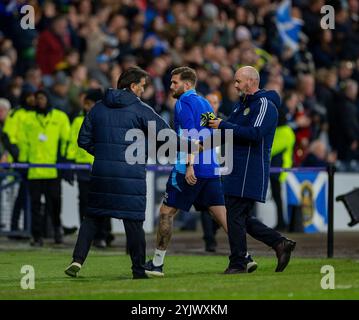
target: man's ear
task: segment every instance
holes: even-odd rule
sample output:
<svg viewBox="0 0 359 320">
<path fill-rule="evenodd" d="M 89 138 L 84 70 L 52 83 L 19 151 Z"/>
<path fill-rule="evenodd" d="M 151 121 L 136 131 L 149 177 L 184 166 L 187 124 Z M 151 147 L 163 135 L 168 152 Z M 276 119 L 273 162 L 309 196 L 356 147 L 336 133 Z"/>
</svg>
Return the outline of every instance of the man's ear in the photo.
<svg viewBox="0 0 359 320">
<path fill-rule="evenodd" d="M 188 89 L 192 88 L 193 85 L 192 84 L 190 81 L 184 81 L 184 86 L 185 90 L 190 90 Z"/>
<path fill-rule="evenodd" d="M 132 92 L 134 92 L 136 88 L 137 83 L 136 85 L 136 83 L 131 83 L 130 88 Z"/>
</svg>

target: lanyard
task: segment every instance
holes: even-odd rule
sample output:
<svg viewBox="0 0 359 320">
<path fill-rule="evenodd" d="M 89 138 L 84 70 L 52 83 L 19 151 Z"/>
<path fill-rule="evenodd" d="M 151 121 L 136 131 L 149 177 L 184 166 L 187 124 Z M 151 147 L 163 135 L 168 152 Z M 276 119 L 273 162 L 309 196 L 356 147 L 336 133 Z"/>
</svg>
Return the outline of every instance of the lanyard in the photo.
<svg viewBox="0 0 359 320">
<path fill-rule="evenodd" d="M 41 114 L 37 113 L 36 112 L 36 117 L 38 122 L 44 130 L 45 128 L 46 130 L 47 125 L 49 124 L 52 113 L 52 111 L 49 112 L 45 115 L 43 120 L 38 116 L 42 116 Z"/>
</svg>

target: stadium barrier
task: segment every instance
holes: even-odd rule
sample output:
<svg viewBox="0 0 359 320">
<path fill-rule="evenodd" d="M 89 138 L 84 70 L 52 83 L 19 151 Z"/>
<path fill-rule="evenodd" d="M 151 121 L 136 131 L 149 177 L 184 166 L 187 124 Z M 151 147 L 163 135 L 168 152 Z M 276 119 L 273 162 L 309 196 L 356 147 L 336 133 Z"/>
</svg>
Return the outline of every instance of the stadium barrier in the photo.
<svg viewBox="0 0 359 320">
<path fill-rule="evenodd" d="M 0 163 L 0 170 L 2 171 L 0 177 L 1 181 L 0 192 L 0 199 L 2 199 L 6 190 L 11 190 L 11 199 L 14 200 L 16 193 L 14 189 L 16 184 L 20 184 L 22 180 L 21 176 L 15 169 L 44 168 L 56 168 L 62 170 L 91 170 L 91 165 L 87 164 L 64 163 L 52 164 L 39 164 L 17 163 Z M 292 172 L 327 172 L 328 176 L 328 189 L 327 206 L 328 210 L 327 239 L 327 257 L 330 258 L 334 256 L 334 185 L 335 165 L 330 165 L 327 167 L 309 167 L 283 168 L 273 167 L 270 169 L 270 173 Z M 10 229 L 11 219 L 14 202 L 11 207 L 8 200 L 6 209 L 8 213 L 7 215 L 3 214 L 3 207 L 0 208 L 0 235 L 15 235 Z M 26 208 L 23 220 L 24 229 L 20 233 L 29 234 L 31 229 L 31 214 L 30 203 L 28 195 L 30 193 L 26 190 Z M 160 172 L 170 172 L 173 167 L 169 165 L 147 165 L 146 169 L 149 171 Z M 8 181 L 8 179 L 13 179 L 13 181 Z M 15 233 L 18 234 L 19 230 Z"/>
<path fill-rule="evenodd" d="M 0 172 L 0 235 L 7 235 L 15 237 L 30 237 L 31 229 L 31 215 L 30 198 L 27 185 L 22 176 L 19 172 L 16 171 Z M 11 230 L 13 215 L 13 210 L 17 211 L 16 215 L 17 215 L 18 224 L 22 225 L 21 229 Z M 22 197 L 18 197 L 20 191 L 22 192 Z M 22 210 L 25 214 L 20 214 Z M 23 190 L 19 190 L 22 186 Z"/>
</svg>

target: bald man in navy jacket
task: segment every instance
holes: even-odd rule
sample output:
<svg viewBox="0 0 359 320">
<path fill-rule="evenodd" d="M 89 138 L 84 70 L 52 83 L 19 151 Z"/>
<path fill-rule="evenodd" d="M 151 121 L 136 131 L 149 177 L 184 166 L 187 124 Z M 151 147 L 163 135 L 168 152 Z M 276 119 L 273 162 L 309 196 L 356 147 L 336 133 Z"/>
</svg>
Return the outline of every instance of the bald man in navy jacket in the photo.
<svg viewBox="0 0 359 320">
<path fill-rule="evenodd" d="M 226 121 L 219 119 L 209 121 L 209 127 L 216 129 L 233 129 L 233 171 L 225 177 L 223 182 L 227 214 L 228 234 L 231 252 L 229 265 L 225 272 L 227 274 L 246 273 L 246 258 L 247 250 L 246 233 L 274 249 L 278 260 L 275 272 L 281 272 L 285 269 L 289 262 L 291 254 L 297 243 L 284 237 L 279 233 L 265 225 L 252 215 L 254 205 L 256 201 L 264 203 L 268 185 L 271 149 L 278 118 L 277 108 L 280 104 L 280 96 L 274 91 L 267 91 L 259 88 L 260 76 L 255 68 L 248 66 L 239 69 L 235 75 L 235 87 L 240 95 L 240 100 L 235 106 L 231 115 Z"/>
</svg>

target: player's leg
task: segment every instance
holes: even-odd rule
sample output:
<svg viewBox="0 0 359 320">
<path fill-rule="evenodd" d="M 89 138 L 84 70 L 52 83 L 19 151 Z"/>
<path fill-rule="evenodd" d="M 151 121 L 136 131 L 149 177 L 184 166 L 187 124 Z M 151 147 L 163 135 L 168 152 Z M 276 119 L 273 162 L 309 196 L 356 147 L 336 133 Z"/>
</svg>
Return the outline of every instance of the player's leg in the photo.
<svg viewBox="0 0 359 320">
<path fill-rule="evenodd" d="M 156 247 L 160 250 L 166 250 L 169 244 L 172 235 L 173 229 L 173 221 L 175 216 L 178 212 L 177 208 L 170 207 L 164 204 L 162 204 L 160 210 L 159 225 L 157 234 L 157 238 Z"/>
<path fill-rule="evenodd" d="M 146 274 L 154 276 L 164 276 L 163 269 L 164 260 L 167 248 L 171 239 L 173 231 L 173 220 L 179 209 L 167 206 L 166 204 L 162 204 L 160 208 L 159 223 L 158 227 L 157 234 L 156 248 L 154 253 L 153 260 L 148 261 L 145 266 Z"/>
<path fill-rule="evenodd" d="M 227 218 L 226 209 L 224 205 L 218 205 L 214 206 L 210 206 L 209 209 L 208 209 L 214 220 L 223 228 L 226 233 L 228 232 L 227 223 Z"/>
<path fill-rule="evenodd" d="M 160 209 L 159 222 L 157 237 L 156 247 L 153 260 L 147 261 L 145 268 L 147 274 L 157 276 L 164 276 L 163 267 L 166 251 L 172 236 L 173 228 L 173 219 L 179 210 L 189 211 L 200 189 L 201 182 L 199 181 L 193 186 L 188 184 L 185 179 L 185 175 L 177 172 L 172 172 L 167 183 L 165 197 Z"/>
<path fill-rule="evenodd" d="M 202 184 L 201 189 L 194 203 L 195 207 L 201 208 L 202 207 L 208 208 L 209 212 L 215 221 L 224 229 L 226 233 L 228 232 L 227 223 L 225 202 L 223 192 L 222 184 L 220 178 L 216 178 L 212 179 L 202 179 L 203 183 Z"/>
</svg>

